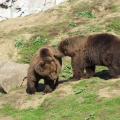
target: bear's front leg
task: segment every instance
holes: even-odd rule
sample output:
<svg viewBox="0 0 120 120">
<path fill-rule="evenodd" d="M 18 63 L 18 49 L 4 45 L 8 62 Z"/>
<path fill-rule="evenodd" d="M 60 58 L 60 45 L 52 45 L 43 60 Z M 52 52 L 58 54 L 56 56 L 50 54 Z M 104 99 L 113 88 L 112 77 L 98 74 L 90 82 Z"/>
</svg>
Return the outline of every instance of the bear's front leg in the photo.
<svg viewBox="0 0 120 120">
<path fill-rule="evenodd" d="M 35 85 L 36 84 L 35 81 L 28 80 L 27 85 L 27 87 L 26 92 L 30 94 L 35 94 L 36 90 Z"/>
<path fill-rule="evenodd" d="M 37 88 L 40 77 L 36 72 L 32 70 L 28 70 L 27 77 L 27 91 L 26 89 L 27 93 L 31 94 L 35 94 L 35 93 L 37 90 Z"/>
<path fill-rule="evenodd" d="M 84 69 L 82 64 L 82 60 L 79 59 L 79 57 L 75 56 L 73 57 L 72 57 L 71 61 L 72 63 L 73 75 L 74 76 L 68 79 L 70 81 L 76 81 L 82 79 L 83 75 L 83 73 Z"/>
</svg>

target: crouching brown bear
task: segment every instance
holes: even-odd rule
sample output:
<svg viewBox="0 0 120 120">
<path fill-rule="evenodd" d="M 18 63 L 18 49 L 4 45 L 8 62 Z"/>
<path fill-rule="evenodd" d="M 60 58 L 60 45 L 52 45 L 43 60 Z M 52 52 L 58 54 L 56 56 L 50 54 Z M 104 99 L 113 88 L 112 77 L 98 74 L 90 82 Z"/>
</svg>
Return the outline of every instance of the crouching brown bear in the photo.
<svg viewBox="0 0 120 120">
<path fill-rule="evenodd" d="M 93 76 L 95 72 L 95 65 L 100 65 L 108 67 L 109 71 L 111 77 L 116 78 L 120 77 L 120 38 L 119 38 L 114 35 L 113 35 L 106 33 L 100 33 L 102 34 L 97 34 L 88 36 L 80 35 L 75 36 L 66 38 L 61 41 L 58 46 L 59 53 L 56 54 L 60 57 L 66 56 L 70 56 L 71 58 L 71 62 L 73 70 L 73 77 L 68 80 L 78 80 L 82 78 L 89 78 Z M 86 76 L 83 76 L 83 72 L 85 68 L 86 70 Z"/>
<path fill-rule="evenodd" d="M 45 47 L 40 48 L 34 55 L 31 60 L 30 65 L 28 69 L 27 76 L 27 92 L 31 94 L 35 94 L 35 93 L 37 89 L 38 83 L 40 79 L 44 79 L 44 83 L 45 87 L 44 90 L 44 94 L 47 93 L 49 93 L 53 91 L 57 85 L 58 83 L 58 76 L 60 72 L 62 64 L 62 61 L 60 57 L 56 57 L 54 56 L 57 51 L 58 50 L 53 47 L 49 46 L 45 46 Z"/>
</svg>

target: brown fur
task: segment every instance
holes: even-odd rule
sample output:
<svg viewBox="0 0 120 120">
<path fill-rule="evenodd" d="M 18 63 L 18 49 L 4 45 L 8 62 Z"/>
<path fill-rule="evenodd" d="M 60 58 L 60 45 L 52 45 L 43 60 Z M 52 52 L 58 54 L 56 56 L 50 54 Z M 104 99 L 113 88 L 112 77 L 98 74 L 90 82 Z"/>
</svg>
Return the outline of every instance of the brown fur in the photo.
<svg viewBox="0 0 120 120">
<path fill-rule="evenodd" d="M 59 57 L 68 56 L 70 56 L 72 61 L 73 75 L 72 80 L 78 80 L 82 78 L 84 69 L 86 69 L 86 74 L 85 78 L 89 78 L 94 75 L 95 71 L 95 65 L 100 65 L 108 67 L 111 77 L 117 78 L 120 77 L 120 38 L 117 37 L 113 35 L 105 33 L 101 34 L 97 34 L 88 36 L 82 36 L 80 35 L 64 39 L 59 43 L 58 48 L 60 52 L 58 54 Z"/>
<path fill-rule="evenodd" d="M 38 84 L 38 83 L 40 79 L 44 79 L 45 89 L 44 88 L 44 93 L 52 92 L 55 88 L 58 82 L 58 74 L 60 73 L 62 62 L 60 56 L 59 58 L 54 56 L 54 54 L 58 51 L 54 48 L 49 46 L 45 46 L 45 47 L 40 48 L 35 54 L 32 58 L 30 64 L 29 69 L 28 67 L 27 78 L 27 91 L 32 94 L 34 94 L 36 91 Z"/>
</svg>

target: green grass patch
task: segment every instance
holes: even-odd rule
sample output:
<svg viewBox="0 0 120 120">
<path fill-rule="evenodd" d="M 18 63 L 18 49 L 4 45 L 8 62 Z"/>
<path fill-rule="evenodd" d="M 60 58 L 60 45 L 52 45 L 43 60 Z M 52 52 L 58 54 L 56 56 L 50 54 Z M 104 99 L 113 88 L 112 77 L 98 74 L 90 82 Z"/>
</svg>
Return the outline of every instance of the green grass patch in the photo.
<svg viewBox="0 0 120 120">
<path fill-rule="evenodd" d="M 14 118 L 14 119 L 25 120 L 34 120 L 32 119 L 39 120 L 44 120 L 44 115 L 43 117 L 44 112 L 44 108 L 41 106 L 40 106 L 36 109 L 31 108 L 27 109 L 20 110 L 16 109 L 14 109 L 14 108 L 9 105 L 11 104 L 4 104 L 2 109 L 0 109 L 0 114 L 3 114 L 5 116 L 10 116 Z"/>
<path fill-rule="evenodd" d="M 80 34 L 84 34 L 96 32 L 100 32 L 104 29 L 103 28 L 98 26 L 99 27 L 94 27 L 94 25 L 90 25 L 87 29 L 83 30 L 77 30 L 69 33 L 70 36 L 79 35 Z"/>
<path fill-rule="evenodd" d="M 24 39 L 19 39 L 21 40 L 15 40 L 15 47 L 19 48 L 19 49 L 23 48 L 26 42 Z"/>
<path fill-rule="evenodd" d="M 60 79 L 65 80 L 67 80 L 70 76 L 71 78 L 73 74 L 72 70 L 71 63 L 70 61 L 66 61 L 67 64 L 63 67 L 62 66 L 61 72 L 59 76 L 60 76 Z"/>
<path fill-rule="evenodd" d="M 80 12 L 79 12 L 75 14 L 76 17 L 83 16 L 81 17 L 92 18 L 96 18 L 94 17 L 96 16 L 89 11 L 85 10 Z"/>
<path fill-rule="evenodd" d="M 113 119 L 117 119 L 116 115 L 119 116 L 119 110 L 120 108 L 119 103 L 120 97 L 116 97 L 111 99 L 106 98 L 102 98 L 100 103 L 97 101 L 98 97 L 98 95 L 93 93 L 94 94 L 85 93 L 81 93 L 83 94 L 72 94 L 66 97 L 62 98 L 55 98 L 48 100 L 47 99 L 44 103 L 45 107 L 45 119 L 53 120 L 64 120 L 68 119 L 73 120 L 88 120 L 99 119 L 103 120 L 112 118 Z M 79 100 L 83 95 L 83 100 L 81 103 Z M 102 116 L 101 111 L 106 111 Z M 54 102 L 55 101 L 57 102 Z"/>
<path fill-rule="evenodd" d="M 25 63 L 29 63 L 31 58 L 35 53 L 38 49 L 49 42 L 49 39 L 47 38 L 43 38 L 39 36 L 34 39 L 31 39 L 25 43 L 24 47 L 22 47 L 22 48 L 19 52 L 18 54 L 22 55 L 21 56 L 21 58 L 17 60 L 19 61 L 17 62 Z"/>
<path fill-rule="evenodd" d="M 57 93 L 58 92 L 52 93 L 54 96 L 53 98 L 53 96 L 49 98 L 45 99 L 44 103 L 42 105 L 35 109 L 32 108 L 26 109 L 21 110 L 15 109 L 8 104 L 3 105 L 3 108 L 0 109 L 0 114 L 6 116 L 10 116 L 14 118 L 14 119 L 25 120 L 33 120 L 31 119 L 40 120 L 48 120 L 46 119 L 53 120 L 94 120 L 98 119 L 103 120 L 119 120 L 120 116 L 119 111 L 120 113 L 120 107 L 119 105 L 120 101 L 120 97 L 115 96 L 111 98 L 100 97 L 98 94 L 98 91 L 103 88 L 110 86 L 118 85 L 119 84 L 120 86 L 120 81 L 113 82 L 109 82 L 109 80 L 104 80 L 99 77 L 101 75 L 100 73 L 98 77 L 93 77 L 89 79 L 84 79 L 79 81 L 78 83 L 72 84 L 73 94 L 71 91 L 71 94 L 66 96 L 62 97 L 56 94 L 60 94 L 61 94 L 60 91 Z M 66 73 L 66 75 L 65 76 L 61 76 L 62 78 L 67 79 L 68 76 L 67 75 L 68 74 L 72 75 L 72 71 L 70 74 L 69 71 L 71 71 L 71 65 L 70 61 L 67 61 L 67 65 L 63 67 L 63 71 L 61 72 Z M 96 72 L 105 72 L 102 70 L 109 70 L 105 67 L 101 66 L 97 66 L 96 68 Z M 33 99 L 34 96 L 28 96 L 27 100 L 29 100 Z M 104 73 L 104 74 L 108 75 L 105 73 Z"/>
<path fill-rule="evenodd" d="M 54 42 L 52 45 L 53 47 L 57 47 L 59 43 L 58 41 Z"/>
<path fill-rule="evenodd" d="M 120 19 L 118 18 L 113 20 L 112 21 L 112 22 L 106 25 L 106 28 L 107 32 L 113 31 L 119 34 L 120 32 Z"/>
<path fill-rule="evenodd" d="M 118 11 L 119 9 L 119 5 L 116 5 L 112 4 L 111 7 L 111 12 L 113 13 Z"/>
<path fill-rule="evenodd" d="M 67 120 L 65 119 L 74 120 L 94 120 L 98 119 L 103 120 L 107 119 L 112 120 L 119 120 L 120 116 L 119 112 L 120 108 L 119 104 L 120 98 L 120 97 L 115 97 L 110 99 L 108 98 L 102 98 L 100 102 L 97 101 L 99 95 L 93 94 L 84 93 L 82 102 L 80 101 L 81 95 L 82 94 L 72 94 L 63 98 L 53 98 L 45 100 L 44 104 L 36 109 L 28 108 L 30 109 L 22 110 L 18 110 L 13 108 L 9 105 L 6 104 L 0 111 L 0 115 L 1 113 L 4 114 L 6 116 L 10 116 L 14 118 L 14 119 L 25 120 L 33 120 L 31 119 L 40 120 L 48 120 L 46 119 L 53 120 Z"/>
<path fill-rule="evenodd" d="M 74 22 L 72 22 L 68 24 L 68 26 L 75 27 L 78 25 Z"/>
</svg>

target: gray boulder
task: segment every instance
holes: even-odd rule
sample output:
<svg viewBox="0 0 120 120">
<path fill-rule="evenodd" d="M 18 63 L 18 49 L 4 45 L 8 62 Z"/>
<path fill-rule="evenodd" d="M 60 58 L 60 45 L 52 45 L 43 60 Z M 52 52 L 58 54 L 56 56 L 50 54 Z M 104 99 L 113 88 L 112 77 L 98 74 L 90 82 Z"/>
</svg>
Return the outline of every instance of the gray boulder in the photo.
<svg viewBox="0 0 120 120">
<path fill-rule="evenodd" d="M 0 60 L 0 91 L 3 92 L 7 93 L 12 89 L 16 87 L 20 87 L 22 83 L 24 78 L 27 76 L 27 70 L 29 66 L 28 64 L 22 64 L 16 63 L 8 60 L 2 61 L 4 60 Z M 23 84 L 25 85 L 26 83 L 25 81 Z"/>
</svg>

